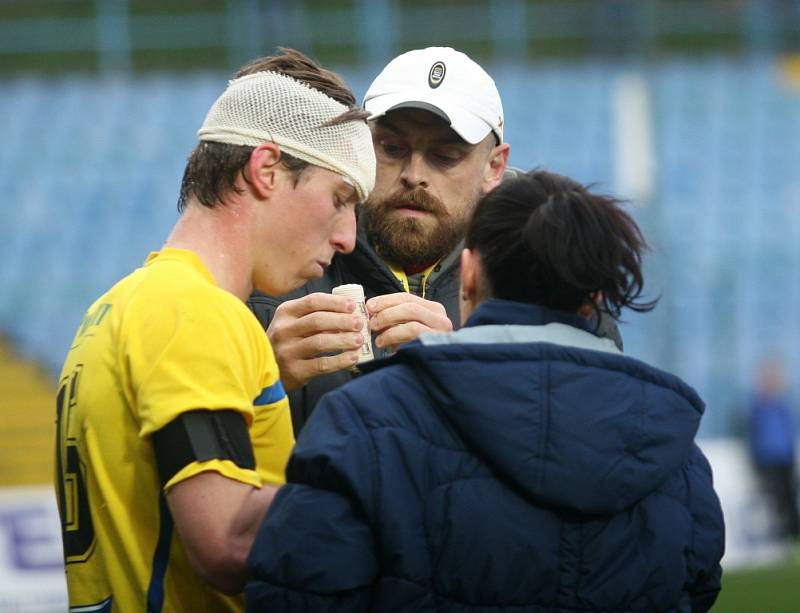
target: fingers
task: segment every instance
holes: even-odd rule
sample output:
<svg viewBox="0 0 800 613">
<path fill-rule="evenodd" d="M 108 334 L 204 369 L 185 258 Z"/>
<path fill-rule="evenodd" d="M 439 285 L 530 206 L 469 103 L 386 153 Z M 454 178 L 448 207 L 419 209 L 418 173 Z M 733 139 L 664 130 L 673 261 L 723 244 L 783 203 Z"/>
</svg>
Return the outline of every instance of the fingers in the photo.
<svg viewBox="0 0 800 613">
<path fill-rule="evenodd" d="M 309 366 L 315 375 L 319 375 L 331 372 L 335 372 L 353 365 L 357 363 L 359 355 L 357 350 L 353 351 L 343 352 L 339 354 L 330 356 L 321 356 L 310 361 Z"/>
<path fill-rule="evenodd" d="M 322 312 L 310 313 L 298 318 L 277 311 L 267 331 L 268 335 L 272 343 L 280 343 L 286 339 L 301 338 L 327 332 L 352 332 L 361 330 L 363 323 L 361 318 L 351 313 L 342 313 Z"/>
<path fill-rule="evenodd" d="M 362 321 L 355 313 L 355 305 L 350 298 L 330 294 L 316 293 L 294 300 L 284 302 L 277 308 L 267 331 L 280 371 L 284 387 L 290 391 L 298 389 L 316 376 L 337 371 L 357 363 L 359 348 L 363 341 L 363 335 L 374 331 L 379 333 L 375 340 L 376 347 L 393 347 L 417 338 L 423 332 L 449 332 L 454 328 L 442 304 L 407 293 L 401 292 L 372 298 L 366 304 L 370 315 L 369 330 L 364 330 Z"/>
<path fill-rule="evenodd" d="M 412 294 L 402 293 L 398 293 L 376 297 L 367 302 L 367 307 L 370 314 L 370 331 L 381 332 L 374 341 L 377 347 L 391 347 L 414 339 L 424 332 L 451 332 L 454 326 L 447 316 L 445 308 L 439 303 L 424 299 Z"/>
<path fill-rule="evenodd" d="M 428 300 L 409 294 L 393 294 L 373 298 L 367 304 L 370 315 L 370 329 L 375 332 L 380 332 L 399 325 L 413 323 L 421 324 L 421 328 L 417 326 L 409 326 L 405 328 L 414 339 L 420 332 L 429 330 L 443 332 L 452 331 L 453 326 L 447 315 L 445 308 L 439 303 Z"/>
<path fill-rule="evenodd" d="M 293 357 L 301 359 L 307 359 L 329 353 L 345 351 L 357 349 L 363 344 L 363 332 L 349 332 L 347 333 L 320 333 L 300 339 L 293 343 L 287 352 L 289 357 Z"/>
<path fill-rule="evenodd" d="M 362 326 L 360 318 L 354 314 L 355 306 L 351 298 L 320 293 L 314 293 L 298 299 L 284 302 L 278 306 L 267 330 L 268 336 L 273 343 L 279 343 L 286 339 L 303 337 L 323 332 L 342 332 L 359 330 Z"/>
<path fill-rule="evenodd" d="M 302 387 L 315 377 L 322 374 L 334 372 L 353 365 L 357 362 L 360 348 L 363 342 L 362 333 L 325 333 L 281 343 L 273 346 L 276 359 L 278 363 L 281 379 L 285 389 L 293 391 Z"/>
<path fill-rule="evenodd" d="M 342 313 L 353 312 L 355 307 L 353 300 L 344 296 L 316 292 L 297 299 L 289 300 L 284 302 L 279 305 L 277 310 L 297 318 L 310 314 L 318 312 L 337 312 Z"/>
<path fill-rule="evenodd" d="M 359 354 L 358 349 L 344 352 L 334 355 L 318 356 L 311 358 L 286 361 L 286 367 L 280 367 L 281 379 L 286 390 L 291 391 L 299 389 L 317 376 L 328 373 L 332 373 L 357 364 Z"/>
<path fill-rule="evenodd" d="M 446 316 L 446 312 L 443 305 L 437 302 L 425 299 L 413 294 L 405 292 L 397 292 L 395 293 L 382 295 L 371 298 L 366 303 L 367 309 L 371 316 L 385 310 L 397 306 L 405 304 L 415 304 L 431 311 L 435 313 L 439 313 Z"/>
<path fill-rule="evenodd" d="M 415 339 L 424 332 L 430 332 L 434 330 L 417 322 L 406 322 L 408 323 L 399 324 L 389 328 L 375 337 L 374 342 L 374 346 L 382 348 L 387 347 L 393 349 L 401 344 Z"/>
<path fill-rule="evenodd" d="M 359 356 L 357 350 L 363 342 L 363 322 L 354 312 L 353 301 L 345 297 L 318 293 L 282 303 L 277 309 L 267 331 L 279 368 L 284 387 L 291 391 L 300 388 L 317 375 L 336 371 L 354 364 Z M 337 355 L 323 355 L 333 353 Z"/>
</svg>

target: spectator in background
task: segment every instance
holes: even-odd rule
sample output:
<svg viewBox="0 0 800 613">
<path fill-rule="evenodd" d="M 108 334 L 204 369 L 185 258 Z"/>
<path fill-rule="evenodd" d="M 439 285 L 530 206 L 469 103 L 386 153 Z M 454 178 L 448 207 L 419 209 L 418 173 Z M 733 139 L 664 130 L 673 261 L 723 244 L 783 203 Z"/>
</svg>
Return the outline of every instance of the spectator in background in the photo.
<svg viewBox="0 0 800 613">
<path fill-rule="evenodd" d="M 245 588 L 248 611 L 707 611 L 720 590 L 725 525 L 708 462 L 693 441 L 705 406 L 694 390 L 676 377 L 623 355 L 612 340 L 597 336 L 590 318 L 600 308 L 618 318 L 623 307 L 645 312 L 655 305 L 641 300 L 644 239 L 632 218 L 612 199 L 596 195 L 563 176 L 537 171 L 505 181 L 478 203 L 461 256 L 461 315 L 466 327 L 454 333 L 427 333 L 400 348 L 392 358 L 366 365 L 367 374 L 326 395 L 299 437 L 287 469 L 287 484 L 279 491 L 258 534 L 249 561 L 255 579 Z"/>
<path fill-rule="evenodd" d="M 405 52 L 392 60 L 371 83 L 363 102 L 369 112 L 377 161 L 376 189 L 360 211 L 358 239 L 353 254 L 337 254 L 322 280 L 315 280 L 290 296 L 274 297 L 256 291 L 249 302 L 265 328 L 273 346 L 290 402 L 295 432 L 300 432 L 322 394 L 354 378 L 349 366 L 355 365 L 364 334 L 376 334 L 373 345 L 376 357 L 386 356 L 396 347 L 426 331 L 446 332 L 460 326 L 458 307 L 459 258 L 467 221 L 479 198 L 499 184 L 505 173 L 510 149 L 504 141 L 504 115 L 500 96 L 492 77 L 468 56 L 449 47 L 432 47 Z M 334 286 L 351 283 L 363 285 L 370 317 L 369 330 L 362 330 L 360 320 L 353 315 L 353 305 L 346 298 L 329 294 Z M 604 317 L 602 332 L 622 342 L 611 318 Z"/>
<path fill-rule="evenodd" d="M 757 387 L 752 400 L 749 418 L 748 439 L 752 461 L 767 495 L 775 510 L 780 526 L 781 535 L 796 541 L 800 535 L 800 521 L 798 511 L 795 459 L 795 442 L 797 433 L 791 408 L 789 404 L 781 363 L 773 358 L 762 363 L 758 374 Z"/>
<path fill-rule="evenodd" d="M 149 256 L 144 265 L 117 283 L 90 307 L 63 365 L 58 401 L 57 486 L 71 611 L 234 611 L 242 609 L 241 590 L 247 575 L 245 561 L 254 535 L 283 475 L 293 440 L 289 410 L 272 351 L 260 325 L 244 302 L 255 287 L 270 293 L 285 293 L 322 274 L 336 252 L 352 251 L 355 240 L 355 204 L 365 199 L 374 183 L 375 159 L 365 115 L 342 80 L 297 51 L 285 50 L 282 54 L 257 60 L 243 68 L 213 105 L 198 133 L 201 141 L 189 157 L 180 191 L 180 216 L 162 250 Z"/>
</svg>

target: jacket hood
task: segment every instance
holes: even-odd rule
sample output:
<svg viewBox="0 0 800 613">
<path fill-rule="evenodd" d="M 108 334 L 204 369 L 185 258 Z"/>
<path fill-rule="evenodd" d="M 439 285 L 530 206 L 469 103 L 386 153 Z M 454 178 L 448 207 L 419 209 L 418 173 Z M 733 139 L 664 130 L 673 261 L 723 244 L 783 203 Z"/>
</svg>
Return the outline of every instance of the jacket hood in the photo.
<svg viewBox="0 0 800 613">
<path fill-rule="evenodd" d="M 491 299 L 474 312 L 463 329 L 450 334 L 422 335 L 419 340 L 402 348 L 390 363 L 402 362 L 413 368 L 443 417 L 478 456 L 504 481 L 534 501 L 589 514 L 618 513 L 654 491 L 687 459 L 705 406 L 695 391 L 676 377 L 621 354 L 611 340 L 595 337 L 581 317 L 536 306 Z"/>
</svg>

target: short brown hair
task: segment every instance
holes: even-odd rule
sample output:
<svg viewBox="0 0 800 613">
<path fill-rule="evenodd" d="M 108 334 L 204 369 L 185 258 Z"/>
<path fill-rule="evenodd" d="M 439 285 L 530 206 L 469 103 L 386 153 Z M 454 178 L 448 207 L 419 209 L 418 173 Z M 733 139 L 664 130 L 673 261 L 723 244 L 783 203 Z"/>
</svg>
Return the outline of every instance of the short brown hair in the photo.
<svg viewBox="0 0 800 613">
<path fill-rule="evenodd" d="M 240 191 L 235 185 L 236 178 L 242 171 L 249 160 L 254 147 L 211 142 L 200 142 L 190 155 L 183 176 L 177 210 L 182 213 L 190 197 L 195 197 L 204 206 L 215 207 L 229 191 Z M 355 120 L 365 120 L 369 113 L 357 106 L 355 97 L 342 78 L 336 73 L 322 67 L 308 56 L 294 49 L 278 47 L 278 54 L 254 59 L 237 70 L 233 79 L 259 72 L 270 71 L 286 75 L 306 84 L 348 107 L 347 111 L 327 122 L 328 126 Z M 310 163 L 282 152 L 281 163 L 298 177 Z"/>
</svg>

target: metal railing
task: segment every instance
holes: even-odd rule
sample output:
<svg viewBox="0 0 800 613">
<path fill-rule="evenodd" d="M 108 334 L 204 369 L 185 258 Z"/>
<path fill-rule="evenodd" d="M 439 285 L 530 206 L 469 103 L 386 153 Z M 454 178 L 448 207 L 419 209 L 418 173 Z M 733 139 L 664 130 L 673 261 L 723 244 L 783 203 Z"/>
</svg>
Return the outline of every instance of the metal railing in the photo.
<svg viewBox="0 0 800 613">
<path fill-rule="evenodd" d="M 445 44 L 463 48 L 481 60 L 522 60 L 556 56 L 623 55 L 650 58 L 665 53 L 691 53 L 717 51 L 742 53 L 789 52 L 800 50 L 800 0 L 510 0 L 264 0 L 230 0 L 211 2 L 120 0 L 7 0 L 0 2 L 0 68 L 6 72 L 31 67 L 47 68 L 67 63 L 84 69 L 114 72 L 179 66 L 230 68 L 281 45 L 297 47 L 329 61 L 365 65 L 377 64 L 403 49 L 434 44 Z"/>
</svg>

